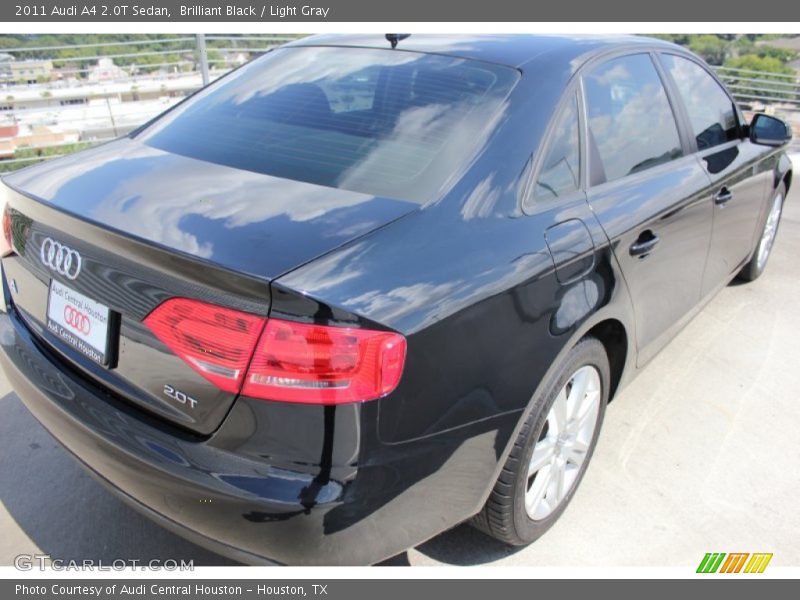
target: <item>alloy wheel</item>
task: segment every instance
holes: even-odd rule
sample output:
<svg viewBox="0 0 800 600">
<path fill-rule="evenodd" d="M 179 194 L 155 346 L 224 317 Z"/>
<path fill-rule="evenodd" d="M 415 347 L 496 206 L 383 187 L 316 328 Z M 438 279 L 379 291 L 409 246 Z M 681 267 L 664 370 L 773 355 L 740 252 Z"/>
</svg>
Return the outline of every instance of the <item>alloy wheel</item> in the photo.
<svg viewBox="0 0 800 600">
<path fill-rule="evenodd" d="M 597 424 L 602 392 L 600 373 L 595 367 L 586 365 L 574 372 L 557 395 L 549 412 L 538 440 L 534 447 L 528 469 L 528 477 L 525 503 L 528 516 L 535 521 L 546 518 L 561 504 L 575 484 L 590 449 Z"/>
<path fill-rule="evenodd" d="M 757 267 L 760 272 L 763 269 L 769 256 L 774 243 L 782 208 L 783 196 L 779 193 L 775 198 L 765 225 L 758 248 L 757 255 Z"/>
</svg>

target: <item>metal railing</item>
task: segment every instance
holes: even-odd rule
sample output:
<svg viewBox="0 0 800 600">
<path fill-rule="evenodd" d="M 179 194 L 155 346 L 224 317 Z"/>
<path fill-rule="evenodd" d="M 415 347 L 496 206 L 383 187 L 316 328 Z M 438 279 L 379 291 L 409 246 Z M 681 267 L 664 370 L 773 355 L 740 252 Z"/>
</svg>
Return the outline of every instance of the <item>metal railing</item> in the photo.
<svg viewBox="0 0 800 600">
<path fill-rule="evenodd" d="M 41 45 L 0 49 L 0 53 L 11 55 L 15 60 L 0 63 L 0 133 L 13 133 L 0 139 L 0 171 L 9 170 L 43 159 L 62 155 L 61 149 L 102 142 L 124 134 L 168 108 L 209 81 L 277 46 L 300 37 L 296 35 L 247 35 L 165 36 L 152 39 L 113 41 L 75 45 Z M 70 51 L 70 56 L 60 55 L 60 51 Z"/>
<path fill-rule="evenodd" d="M 28 83 L 15 82 L 10 62 L 0 64 L 0 133 L 15 133 L 0 140 L 0 172 L 43 159 L 62 155 L 64 151 L 109 140 L 124 134 L 178 102 L 188 94 L 240 64 L 299 36 L 295 35 L 174 35 L 163 35 L 153 39 L 113 41 L 75 45 L 44 45 L 14 48 L 0 48 L 0 53 L 12 55 L 17 66 L 24 62 L 50 72 L 46 77 L 32 77 Z M 719 66 L 716 72 L 746 110 L 770 110 L 795 124 L 797 137 L 800 141 L 800 81 L 796 75 L 778 74 Z M 71 56 L 56 55 L 62 51 L 69 51 Z"/>
<path fill-rule="evenodd" d="M 800 109 L 800 80 L 797 74 L 780 74 L 728 67 L 716 67 L 717 74 L 738 101 L 747 105 L 759 103 L 769 105 L 775 104 L 796 110 Z"/>
<path fill-rule="evenodd" d="M 800 153 L 800 74 L 781 74 L 729 67 L 716 67 L 717 74 L 726 85 L 742 108 L 752 111 L 765 111 L 770 112 L 786 120 L 792 127 L 794 131 L 794 137 L 789 148 L 790 153 Z"/>
</svg>

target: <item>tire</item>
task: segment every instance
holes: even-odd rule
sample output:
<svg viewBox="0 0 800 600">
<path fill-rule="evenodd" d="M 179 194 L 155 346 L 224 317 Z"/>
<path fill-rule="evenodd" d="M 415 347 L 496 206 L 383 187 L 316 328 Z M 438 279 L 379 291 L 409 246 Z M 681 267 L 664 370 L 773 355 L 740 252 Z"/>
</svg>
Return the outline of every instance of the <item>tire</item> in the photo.
<svg viewBox="0 0 800 600">
<path fill-rule="evenodd" d="M 472 518 L 472 525 L 487 534 L 505 543 L 516 546 L 527 545 L 543 535 L 555 522 L 565 510 L 581 481 L 595 448 L 608 400 L 610 376 L 609 362 L 603 344 L 595 338 L 585 336 L 566 356 L 561 363 L 543 383 L 532 400 L 534 404 L 519 433 L 494 488 L 480 513 Z M 585 419 L 566 419 L 567 427 L 575 427 L 582 420 L 587 425 L 594 421 L 591 435 L 583 428 L 579 436 L 580 444 L 571 445 L 556 441 L 549 467 L 544 465 L 529 478 L 528 472 L 535 446 L 540 459 L 545 457 L 554 439 L 561 440 L 565 436 L 557 436 L 558 411 L 554 406 L 562 391 L 575 391 L 576 397 L 579 392 L 574 387 L 585 375 L 588 389 L 598 385 L 596 417 L 589 416 L 590 407 L 584 411 Z M 543 489 L 544 493 L 531 515 L 525 499 L 534 500 Z M 568 457 L 564 479 L 559 479 L 557 465 L 561 465 L 564 457 Z M 563 403 L 568 412 L 576 404 L 567 396 Z M 569 463 L 581 454 L 585 455 L 579 466 Z M 552 492 L 559 481 L 563 482 L 560 494 Z M 589 407 L 589 392 L 583 398 Z M 546 500 L 550 495 L 554 502 Z"/>
<path fill-rule="evenodd" d="M 750 260 L 737 275 L 737 279 L 747 282 L 753 281 L 762 275 L 766 267 L 772 249 L 779 225 L 786 193 L 785 184 L 780 184 L 771 200 L 765 221 Z"/>
</svg>

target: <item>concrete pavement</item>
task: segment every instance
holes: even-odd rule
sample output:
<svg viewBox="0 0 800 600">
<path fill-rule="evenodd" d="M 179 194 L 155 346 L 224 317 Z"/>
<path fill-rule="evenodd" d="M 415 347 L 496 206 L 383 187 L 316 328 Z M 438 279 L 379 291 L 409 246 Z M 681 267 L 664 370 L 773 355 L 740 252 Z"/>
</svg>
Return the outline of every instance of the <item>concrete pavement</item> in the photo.
<svg viewBox="0 0 800 600">
<path fill-rule="evenodd" d="M 510 549 L 463 525 L 447 532 L 393 560 L 391 564 L 476 564 L 556 566 L 695 566 L 707 551 L 774 552 L 773 565 L 800 565 L 800 434 L 800 367 L 800 267 L 800 185 L 790 195 L 769 267 L 756 283 L 726 287 L 609 407 L 599 445 L 581 488 L 560 521 L 541 540 L 524 549 Z M 197 565 L 233 564 L 170 534 L 127 507 L 92 480 L 33 419 L 0 376 L 0 565 L 11 565 L 16 554 L 43 552 L 60 559 L 193 559 Z"/>
</svg>

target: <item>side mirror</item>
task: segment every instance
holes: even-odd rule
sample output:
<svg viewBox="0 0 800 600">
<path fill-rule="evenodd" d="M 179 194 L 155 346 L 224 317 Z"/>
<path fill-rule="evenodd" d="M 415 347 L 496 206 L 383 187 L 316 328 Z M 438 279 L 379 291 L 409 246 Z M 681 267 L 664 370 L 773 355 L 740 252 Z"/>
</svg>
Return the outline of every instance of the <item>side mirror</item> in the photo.
<svg viewBox="0 0 800 600">
<path fill-rule="evenodd" d="M 792 140 L 792 130 L 790 126 L 780 119 L 761 113 L 757 113 L 753 118 L 749 126 L 749 137 L 752 143 L 769 146 L 781 146 Z"/>
</svg>

